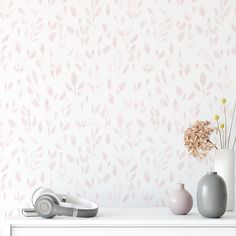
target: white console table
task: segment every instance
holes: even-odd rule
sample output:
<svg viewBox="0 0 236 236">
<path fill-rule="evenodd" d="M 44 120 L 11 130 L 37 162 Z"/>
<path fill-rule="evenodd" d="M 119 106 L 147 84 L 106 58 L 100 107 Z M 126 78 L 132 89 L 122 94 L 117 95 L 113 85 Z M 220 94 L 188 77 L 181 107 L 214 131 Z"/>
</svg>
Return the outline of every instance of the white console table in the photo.
<svg viewBox="0 0 236 236">
<path fill-rule="evenodd" d="M 82 218 L 56 217 L 48 220 L 40 218 L 28 218 L 21 216 L 9 222 L 9 227 L 8 231 L 10 236 L 51 236 L 55 235 L 60 236 L 76 236 L 80 235 L 87 236 L 156 236 L 181 236 L 185 235 L 198 236 L 236 236 L 236 212 L 227 212 L 221 219 L 208 219 L 201 217 L 195 210 L 185 216 L 178 216 L 174 215 L 165 208 L 100 208 L 99 213 L 97 217 L 88 219 Z"/>
</svg>

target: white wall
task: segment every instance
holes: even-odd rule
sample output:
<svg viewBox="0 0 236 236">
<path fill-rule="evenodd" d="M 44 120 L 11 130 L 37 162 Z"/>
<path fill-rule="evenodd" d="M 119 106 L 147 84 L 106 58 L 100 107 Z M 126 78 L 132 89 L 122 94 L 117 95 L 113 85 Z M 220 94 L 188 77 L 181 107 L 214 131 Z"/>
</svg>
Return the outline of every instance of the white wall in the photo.
<svg viewBox="0 0 236 236">
<path fill-rule="evenodd" d="M 201 162 L 189 156 L 183 144 L 183 130 L 197 119 L 210 119 L 220 108 L 218 101 L 223 96 L 231 99 L 231 107 L 235 98 L 236 52 L 236 1 L 200 0 L 196 1 L 178 0 L 174 1 L 130 0 L 100 0 L 94 1 L 60 0 L 25 0 L 13 1 L 1 0 L 0 5 L 0 208 L 1 219 L 7 219 L 17 214 L 20 208 L 30 204 L 30 196 L 34 189 L 41 185 L 50 186 L 60 192 L 71 193 L 92 199 L 102 205 L 164 205 L 169 192 L 176 182 L 182 181 L 195 197 L 197 183 L 207 170 L 212 169 L 212 161 L 210 157 Z"/>
</svg>

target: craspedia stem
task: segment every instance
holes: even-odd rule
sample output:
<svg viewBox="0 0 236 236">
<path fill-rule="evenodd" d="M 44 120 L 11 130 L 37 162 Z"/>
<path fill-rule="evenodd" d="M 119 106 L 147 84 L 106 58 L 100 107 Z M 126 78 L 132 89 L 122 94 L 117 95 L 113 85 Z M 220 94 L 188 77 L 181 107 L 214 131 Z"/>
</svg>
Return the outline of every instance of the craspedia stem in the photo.
<svg viewBox="0 0 236 236">
<path fill-rule="evenodd" d="M 225 137 L 224 142 L 224 148 L 226 149 L 227 135 L 227 124 L 226 111 L 226 107 L 224 103 L 224 108 L 225 122 L 225 129 L 224 127 L 225 132 L 224 137 L 225 135 L 224 139 Z"/>
<path fill-rule="evenodd" d="M 228 141 L 227 148 L 229 148 L 231 135 L 233 123 L 234 123 L 234 119 L 236 108 L 236 101 L 235 103 L 233 113 L 231 123 L 229 132 Z"/>
<path fill-rule="evenodd" d="M 219 133 L 220 143 L 222 149 L 223 147 L 222 138 L 221 134 L 220 127 L 218 120 L 217 119 L 217 124 Z"/>
<path fill-rule="evenodd" d="M 234 150 L 236 142 L 236 137 L 235 137 L 232 148 Z"/>
</svg>

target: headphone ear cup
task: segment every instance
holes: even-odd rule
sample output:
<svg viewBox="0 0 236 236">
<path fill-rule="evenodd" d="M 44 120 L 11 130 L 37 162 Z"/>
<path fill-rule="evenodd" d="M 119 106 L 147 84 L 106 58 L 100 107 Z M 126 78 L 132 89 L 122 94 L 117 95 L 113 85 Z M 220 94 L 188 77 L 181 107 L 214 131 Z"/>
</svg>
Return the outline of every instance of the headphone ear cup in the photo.
<svg viewBox="0 0 236 236">
<path fill-rule="evenodd" d="M 39 216 L 43 217 L 48 219 L 54 217 L 56 215 L 55 210 L 55 205 L 58 205 L 57 199 L 52 196 L 48 194 L 46 194 L 41 196 L 36 200 L 35 205 L 35 210 Z"/>
<path fill-rule="evenodd" d="M 32 199 L 31 199 L 33 206 L 34 206 L 38 198 L 42 196 L 42 195 L 49 194 L 55 197 L 53 198 L 57 198 L 57 201 L 59 201 L 59 200 L 55 195 L 54 191 L 49 188 L 41 187 L 39 187 L 39 188 L 35 190 L 32 196 Z"/>
</svg>

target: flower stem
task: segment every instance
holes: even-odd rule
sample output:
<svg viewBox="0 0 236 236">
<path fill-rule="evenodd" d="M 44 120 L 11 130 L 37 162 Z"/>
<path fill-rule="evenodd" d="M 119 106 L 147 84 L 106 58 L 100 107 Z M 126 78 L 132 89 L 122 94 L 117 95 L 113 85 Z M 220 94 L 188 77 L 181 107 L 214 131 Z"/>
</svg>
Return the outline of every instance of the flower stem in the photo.
<svg viewBox="0 0 236 236">
<path fill-rule="evenodd" d="M 231 134 L 233 123 L 236 109 L 236 101 L 235 103 L 233 113 L 232 119 L 231 122 L 229 134 L 228 139 L 228 143 L 227 147 L 229 148 Z"/>
<path fill-rule="evenodd" d="M 224 139 L 224 148 L 226 148 L 227 134 L 227 125 L 226 112 L 226 107 L 224 103 L 224 108 L 225 122 L 225 126 Z"/>
<path fill-rule="evenodd" d="M 211 142 L 212 141 L 208 140 L 206 141 L 214 145 L 215 149 L 218 149 L 216 145 Z"/>
<path fill-rule="evenodd" d="M 234 150 L 236 142 L 236 137 L 235 137 L 232 148 Z"/>
<path fill-rule="evenodd" d="M 218 120 L 217 119 L 217 124 L 219 133 L 220 141 L 221 148 L 223 148 L 222 140 L 220 128 Z"/>
</svg>

